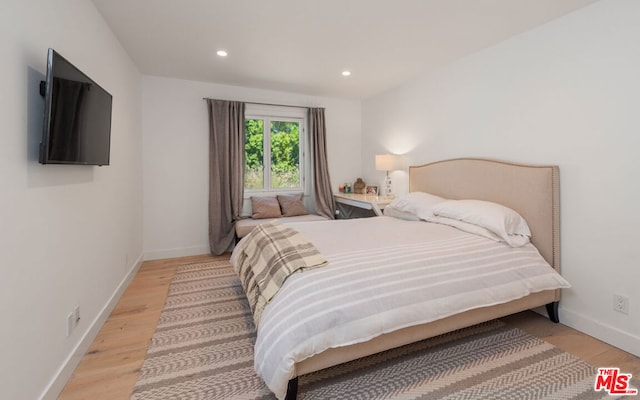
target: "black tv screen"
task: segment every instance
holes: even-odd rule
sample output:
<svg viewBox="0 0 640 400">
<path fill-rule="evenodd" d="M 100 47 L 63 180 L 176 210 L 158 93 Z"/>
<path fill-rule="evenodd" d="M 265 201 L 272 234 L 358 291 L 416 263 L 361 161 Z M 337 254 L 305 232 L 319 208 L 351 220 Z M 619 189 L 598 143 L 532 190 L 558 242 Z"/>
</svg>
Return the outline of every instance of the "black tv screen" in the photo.
<svg viewBox="0 0 640 400">
<path fill-rule="evenodd" d="M 112 103 L 112 96 L 90 78 L 52 49 L 48 49 L 46 81 L 40 86 L 45 99 L 44 126 L 39 159 L 41 164 L 109 165 Z"/>
</svg>

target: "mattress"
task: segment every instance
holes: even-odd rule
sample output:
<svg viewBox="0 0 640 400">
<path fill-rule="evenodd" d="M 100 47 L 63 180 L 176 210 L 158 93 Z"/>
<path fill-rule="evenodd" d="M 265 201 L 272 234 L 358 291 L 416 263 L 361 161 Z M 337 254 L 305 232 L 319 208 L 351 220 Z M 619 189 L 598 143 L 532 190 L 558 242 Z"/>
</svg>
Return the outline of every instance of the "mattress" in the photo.
<svg viewBox="0 0 640 400">
<path fill-rule="evenodd" d="M 288 380 L 295 376 L 295 364 L 326 350 L 363 342 L 383 334 L 403 328 L 437 320 L 469 310 L 509 302 L 537 292 L 569 287 L 568 283 L 542 258 L 536 248 L 530 244 L 516 248 L 443 225 L 424 222 L 406 221 L 385 216 L 372 218 L 291 224 L 311 241 L 329 261 L 327 266 L 291 275 L 263 312 L 257 334 L 254 365 L 257 372 L 278 398 L 285 398 Z M 242 240 L 235 249 L 231 259 L 233 264 L 243 247 Z"/>
</svg>

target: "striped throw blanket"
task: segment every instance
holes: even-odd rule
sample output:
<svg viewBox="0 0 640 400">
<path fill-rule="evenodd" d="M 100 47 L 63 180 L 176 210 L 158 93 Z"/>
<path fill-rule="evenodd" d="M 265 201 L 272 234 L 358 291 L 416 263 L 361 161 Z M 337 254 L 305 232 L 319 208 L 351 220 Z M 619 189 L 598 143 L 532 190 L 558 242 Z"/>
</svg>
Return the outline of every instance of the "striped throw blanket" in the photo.
<svg viewBox="0 0 640 400">
<path fill-rule="evenodd" d="M 301 233 L 277 221 L 259 225 L 243 240 L 246 244 L 236 263 L 235 267 L 250 304 L 256 326 L 258 326 L 264 308 L 277 292 L 288 277 L 294 272 L 327 264 L 327 260 L 319 252 Z"/>
</svg>

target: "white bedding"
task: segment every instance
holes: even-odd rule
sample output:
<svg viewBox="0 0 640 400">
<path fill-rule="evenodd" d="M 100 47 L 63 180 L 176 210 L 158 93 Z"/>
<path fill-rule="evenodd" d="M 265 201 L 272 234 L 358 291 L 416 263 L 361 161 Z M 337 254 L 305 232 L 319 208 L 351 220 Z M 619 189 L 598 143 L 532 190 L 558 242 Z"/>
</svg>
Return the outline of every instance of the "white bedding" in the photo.
<svg viewBox="0 0 640 400">
<path fill-rule="evenodd" d="M 265 309 L 262 317 L 255 347 L 255 370 L 279 399 L 285 398 L 288 380 L 295 375 L 294 364 L 330 348 L 351 345 L 405 327 L 429 322 L 472 309 L 508 302 L 535 292 L 569 287 L 568 283 L 548 265 L 531 244 L 516 248 L 446 226 L 424 222 L 406 221 L 389 217 L 290 224 L 309 238 L 329 261 L 328 266 L 292 275 Z M 242 240 L 234 251 L 231 260 L 234 265 L 238 253 L 243 246 Z"/>
</svg>

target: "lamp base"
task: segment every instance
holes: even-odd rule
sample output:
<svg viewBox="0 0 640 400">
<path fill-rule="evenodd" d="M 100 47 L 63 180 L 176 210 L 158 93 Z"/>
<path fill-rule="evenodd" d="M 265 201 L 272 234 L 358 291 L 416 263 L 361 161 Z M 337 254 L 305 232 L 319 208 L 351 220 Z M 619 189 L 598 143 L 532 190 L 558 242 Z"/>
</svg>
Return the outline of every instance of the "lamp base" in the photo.
<svg viewBox="0 0 640 400">
<path fill-rule="evenodd" d="M 387 174 L 385 180 L 385 191 L 384 193 L 385 197 L 394 197 L 391 185 L 392 185 L 391 181 L 391 177 L 389 175 L 387 170 Z"/>
</svg>

